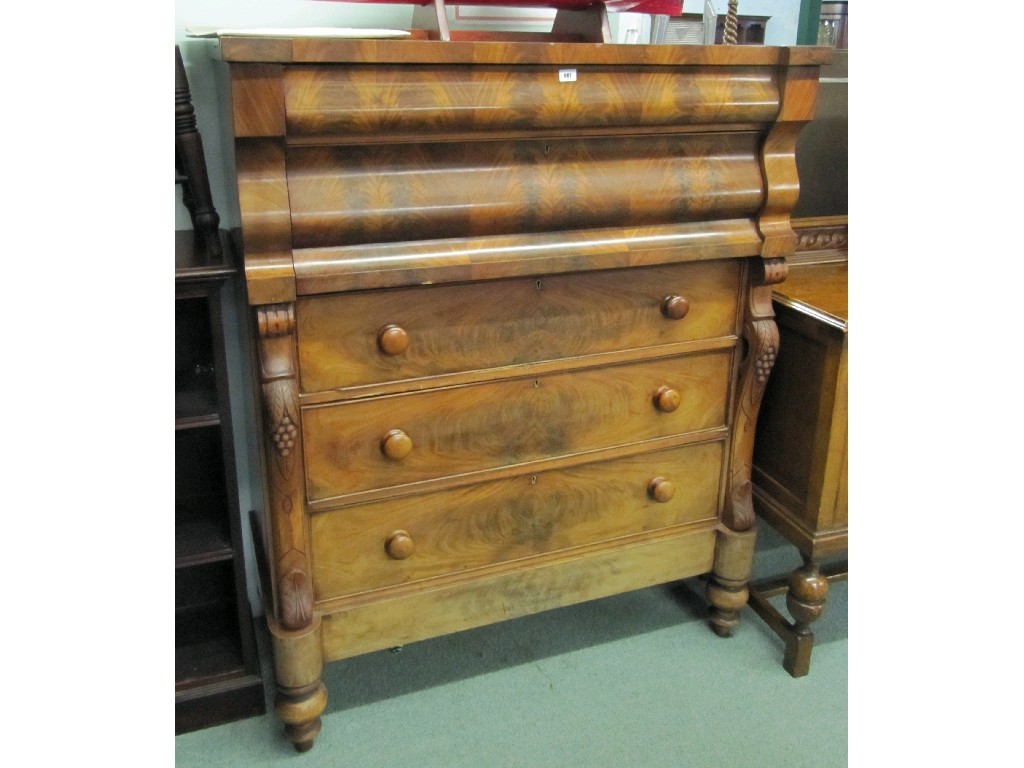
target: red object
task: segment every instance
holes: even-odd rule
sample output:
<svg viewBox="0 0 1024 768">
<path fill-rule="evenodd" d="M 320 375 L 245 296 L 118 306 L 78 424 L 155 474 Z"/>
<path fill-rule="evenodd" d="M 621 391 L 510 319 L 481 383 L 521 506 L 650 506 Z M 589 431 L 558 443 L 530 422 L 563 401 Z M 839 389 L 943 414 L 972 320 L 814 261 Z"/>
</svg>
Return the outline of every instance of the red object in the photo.
<svg viewBox="0 0 1024 768">
<path fill-rule="evenodd" d="M 445 5 L 466 5 L 520 7 L 537 7 L 572 10 L 578 10 L 599 4 L 598 0 L 445 0 Z M 682 14 L 683 0 L 605 0 L 603 3 L 609 12 L 632 12 L 676 16 Z M 360 2 L 371 2 L 387 4 L 399 4 L 432 5 L 432 0 L 327 0 L 331 1 Z"/>
</svg>

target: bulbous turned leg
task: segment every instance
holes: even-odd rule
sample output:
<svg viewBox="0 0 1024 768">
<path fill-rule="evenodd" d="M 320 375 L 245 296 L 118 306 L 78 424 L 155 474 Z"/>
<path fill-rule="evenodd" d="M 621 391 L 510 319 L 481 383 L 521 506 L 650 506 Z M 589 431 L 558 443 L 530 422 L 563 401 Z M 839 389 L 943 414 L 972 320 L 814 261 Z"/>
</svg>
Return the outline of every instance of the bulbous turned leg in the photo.
<svg viewBox="0 0 1024 768">
<path fill-rule="evenodd" d="M 817 563 L 807 560 L 803 566 L 795 570 L 789 577 L 786 601 L 787 607 L 794 620 L 791 638 L 787 639 L 783 666 L 794 678 L 808 674 L 814 637 L 809 625 L 820 618 L 824 610 L 829 588 L 827 577 L 822 574 Z"/>
<path fill-rule="evenodd" d="M 707 597 L 712 606 L 710 622 L 713 630 L 720 637 L 730 637 L 739 622 L 739 611 L 748 602 L 749 592 L 745 584 L 737 584 L 726 581 L 714 576 L 707 588 Z"/>
<path fill-rule="evenodd" d="M 285 733 L 298 752 L 308 751 L 313 745 L 314 740 L 321 730 L 322 724 L 320 716 L 326 707 L 327 697 L 326 689 L 322 681 L 318 680 L 312 684 L 299 688 L 289 688 L 279 687 L 275 702 L 275 711 L 285 724 Z"/>
<path fill-rule="evenodd" d="M 735 531 L 723 526 L 717 533 L 712 579 L 707 585 L 707 597 L 712 606 L 710 621 L 713 631 L 721 637 L 730 637 L 739 622 L 739 612 L 748 601 L 749 593 L 747 586 L 752 570 L 755 539 L 755 530 Z"/>
<path fill-rule="evenodd" d="M 278 692 L 275 701 L 275 711 L 285 725 L 285 734 L 299 752 L 309 751 L 322 726 L 320 716 L 327 706 L 327 690 L 321 679 L 323 663 L 320 641 L 320 618 L 317 614 L 309 626 L 296 630 L 286 630 L 272 617 L 268 617 L 268 626 L 270 630 Z"/>
</svg>

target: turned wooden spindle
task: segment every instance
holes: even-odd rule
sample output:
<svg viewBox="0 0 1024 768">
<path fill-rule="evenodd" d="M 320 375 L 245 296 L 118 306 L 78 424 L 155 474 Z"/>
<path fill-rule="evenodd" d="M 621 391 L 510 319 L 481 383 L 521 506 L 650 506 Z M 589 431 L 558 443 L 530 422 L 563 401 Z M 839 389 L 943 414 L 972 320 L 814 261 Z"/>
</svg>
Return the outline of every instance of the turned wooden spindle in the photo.
<svg viewBox="0 0 1024 768">
<path fill-rule="evenodd" d="M 396 560 L 404 560 L 413 554 L 415 547 L 414 541 L 409 533 L 404 530 L 396 530 L 389 535 L 385 543 L 385 550 L 388 556 Z"/>
<path fill-rule="evenodd" d="M 412 441 L 408 434 L 399 429 L 394 429 L 385 434 L 381 441 L 381 448 L 383 453 L 389 458 L 396 460 L 402 460 L 410 454 L 413 447 Z"/>
<path fill-rule="evenodd" d="M 182 186 L 182 201 L 190 214 L 197 246 L 211 258 L 221 257 L 222 251 L 219 230 L 220 217 L 214 206 L 201 135 L 198 131 L 189 83 L 179 48 L 175 45 L 175 158 L 176 182 Z"/>
<path fill-rule="evenodd" d="M 723 43 L 727 45 L 736 45 L 738 42 L 738 0 L 729 0 L 727 8 L 727 13 L 723 35 Z"/>
<path fill-rule="evenodd" d="M 385 354 L 394 356 L 404 353 L 407 349 L 409 345 L 409 338 L 408 333 L 398 325 L 390 324 L 383 327 L 378 334 L 378 347 Z"/>
<path fill-rule="evenodd" d="M 676 410 L 679 406 L 681 402 L 681 395 L 679 391 L 667 386 L 662 386 L 655 392 L 654 401 L 656 407 L 659 411 L 667 413 Z"/>
<path fill-rule="evenodd" d="M 664 316 L 673 320 L 681 320 L 686 316 L 690 308 L 689 301 L 683 296 L 673 294 L 665 297 L 662 302 L 661 309 Z"/>
<path fill-rule="evenodd" d="M 668 479 L 659 476 L 651 480 L 648 486 L 648 494 L 654 500 L 660 503 L 664 503 L 670 501 L 673 497 L 675 493 L 675 488 L 673 483 Z"/>
</svg>

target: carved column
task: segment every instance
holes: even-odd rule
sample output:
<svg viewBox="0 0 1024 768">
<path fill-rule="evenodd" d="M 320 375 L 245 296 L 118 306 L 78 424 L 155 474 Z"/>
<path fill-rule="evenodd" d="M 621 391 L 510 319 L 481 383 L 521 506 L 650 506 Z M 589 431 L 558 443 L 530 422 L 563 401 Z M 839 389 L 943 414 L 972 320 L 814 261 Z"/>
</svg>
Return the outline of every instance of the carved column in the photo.
<svg viewBox="0 0 1024 768">
<path fill-rule="evenodd" d="M 755 518 L 752 500 L 751 470 L 756 422 L 761 402 L 779 348 L 779 335 L 772 306 L 772 286 L 783 281 L 787 271 L 785 258 L 755 260 L 752 270 L 745 313 L 743 336 L 745 351 L 734 420 L 734 427 L 730 461 L 731 473 L 729 485 L 730 496 L 724 512 L 723 521 L 731 530 L 744 531 L 753 527 Z"/>
<path fill-rule="evenodd" d="M 268 478 L 270 534 L 273 538 L 273 617 L 267 620 L 273 639 L 275 668 L 278 687 L 275 709 L 286 725 L 285 732 L 300 752 L 309 749 L 320 728 L 320 715 L 326 705 L 326 691 L 320 679 L 322 664 L 319 617 L 315 613 L 310 564 L 302 455 L 302 432 L 299 408 L 294 303 L 257 306 L 260 376 L 265 414 L 266 473 Z"/>
<path fill-rule="evenodd" d="M 745 314 L 743 342 L 745 348 L 733 426 L 730 460 L 729 493 L 723 515 L 724 526 L 719 530 L 712 576 L 707 592 L 712 608 L 711 626 L 719 636 L 729 636 L 739 621 L 739 612 L 749 598 L 748 582 L 752 571 L 755 533 L 751 475 L 756 420 L 766 385 L 778 351 L 779 337 L 771 302 L 772 285 L 783 280 L 786 273 L 785 259 L 756 260 L 752 271 Z"/>
<path fill-rule="evenodd" d="M 780 110 L 777 119 L 765 136 L 760 150 L 760 162 L 765 191 L 764 203 L 756 221 L 762 241 L 760 258 L 752 259 L 744 316 L 742 369 L 733 421 L 728 492 L 708 594 L 712 607 L 712 627 L 719 635 L 728 636 L 738 622 L 739 611 L 749 598 L 748 584 L 753 564 L 755 517 L 752 496 L 751 471 L 756 422 L 765 389 L 778 352 L 779 336 L 772 305 L 773 286 L 784 281 L 787 273 L 786 257 L 795 253 L 797 238 L 791 225 L 790 216 L 800 194 L 796 160 L 796 143 L 800 130 L 813 118 L 818 84 L 816 68 L 790 67 L 786 61 L 778 71 Z"/>
</svg>

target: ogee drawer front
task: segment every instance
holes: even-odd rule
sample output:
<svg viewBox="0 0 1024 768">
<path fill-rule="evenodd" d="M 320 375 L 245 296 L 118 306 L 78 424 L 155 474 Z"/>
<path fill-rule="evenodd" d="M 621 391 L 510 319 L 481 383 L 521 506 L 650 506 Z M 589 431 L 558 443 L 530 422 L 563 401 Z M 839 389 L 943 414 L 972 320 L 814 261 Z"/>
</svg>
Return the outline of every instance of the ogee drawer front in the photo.
<svg viewBox="0 0 1024 768">
<path fill-rule="evenodd" d="M 412 135 L 420 140 L 440 133 L 544 128 L 568 128 L 687 124 L 718 121 L 731 122 L 773 120 L 779 105 L 778 75 L 765 66 L 725 70 L 719 67 L 653 68 L 586 66 L 572 68 L 576 78 L 570 83 L 560 81 L 558 66 L 474 66 L 470 76 L 460 67 L 407 64 L 397 65 L 323 67 L 294 65 L 287 68 L 283 86 L 289 135 L 302 136 L 332 135 L 338 138 L 368 136 L 383 141 L 396 134 Z"/>
<path fill-rule="evenodd" d="M 303 408 L 308 494 L 313 501 L 399 485 L 723 426 L 732 349 L 645 362 L 595 368 L 524 379 L 515 379 Z"/>
<path fill-rule="evenodd" d="M 736 259 L 610 271 L 358 293 L 301 299 L 297 302 L 300 378 L 303 391 L 310 392 L 623 350 L 730 335 L 736 332 L 736 301 L 741 265 Z"/>
<path fill-rule="evenodd" d="M 717 514 L 718 486 L 723 455 L 723 443 L 713 442 L 479 484 L 458 489 L 359 505 L 312 516 L 314 582 L 318 601 L 568 549 L 678 525 L 714 518 Z"/>
<path fill-rule="evenodd" d="M 289 146 L 285 155 L 292 248 L 300 250 L 370 243 L 401 242 L 607 227 L 629 227 L 702 220 L 757 217 L 765 202 L 765 183 L 759 159 L 762 134 L 756 131 L 672 135 L 538 138 L 498 141 L 390 144 Z"/>
</svg>

